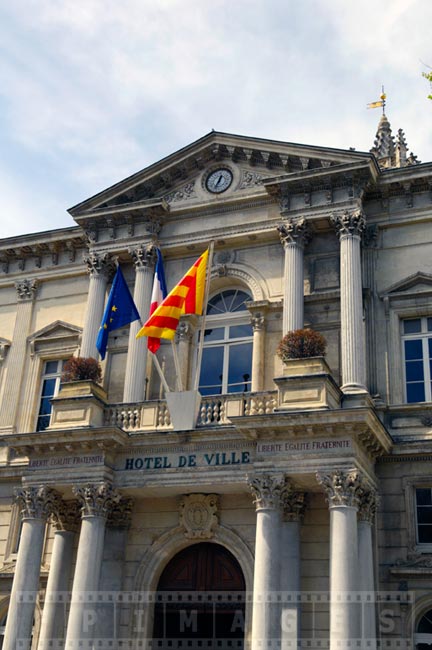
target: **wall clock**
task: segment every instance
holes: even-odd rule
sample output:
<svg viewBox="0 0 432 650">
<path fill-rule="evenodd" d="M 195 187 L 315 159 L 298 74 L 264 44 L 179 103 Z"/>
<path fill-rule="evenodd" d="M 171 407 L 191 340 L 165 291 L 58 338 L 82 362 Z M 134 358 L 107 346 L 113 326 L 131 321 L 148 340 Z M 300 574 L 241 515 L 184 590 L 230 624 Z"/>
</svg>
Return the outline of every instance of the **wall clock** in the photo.
<svg viewBox="0 0 432 650">
<path fill-rule="evenodd" d="M 233 179 L 233 174 L 229 169 L 225 168 L 219 168 L 209 173 L 206 179 L 205 184 L 206 189 L 210 192 L 218 194 L 223 192 L 227 190 L 232 183 Z"/>
</svg>

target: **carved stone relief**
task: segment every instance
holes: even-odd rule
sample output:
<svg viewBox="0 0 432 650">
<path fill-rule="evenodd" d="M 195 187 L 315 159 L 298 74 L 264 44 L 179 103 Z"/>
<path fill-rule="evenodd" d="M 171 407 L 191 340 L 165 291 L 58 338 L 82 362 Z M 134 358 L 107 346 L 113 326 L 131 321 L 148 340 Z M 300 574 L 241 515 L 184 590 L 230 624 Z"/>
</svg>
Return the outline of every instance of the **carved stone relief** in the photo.
<svg viewBox="0 0 432 650">
<path fill-rule="evenodd" d="M 189 539 L 209 539 L 213 537 L 214 531 L 218 524 L 218 495 L 214 494 L 191 494 L 183 496 L 180 502 L 179 519 L 179 523 L 184 529 L 185 536 Z"/>
</svg>

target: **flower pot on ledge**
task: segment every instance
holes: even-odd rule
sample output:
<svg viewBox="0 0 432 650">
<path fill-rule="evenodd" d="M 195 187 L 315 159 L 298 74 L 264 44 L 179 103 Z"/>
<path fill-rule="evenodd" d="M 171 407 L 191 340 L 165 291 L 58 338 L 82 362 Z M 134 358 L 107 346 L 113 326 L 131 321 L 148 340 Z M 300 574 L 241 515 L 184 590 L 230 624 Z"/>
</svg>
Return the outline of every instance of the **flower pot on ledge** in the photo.
<svg viewBox="0 0 432 650">
<path fill-rule="evenodd" d="M 307 358 L 288 359 L 284 361 L 283 376 L 273 378 L 278 388 L 278 405 L 276 410 L 283 411 L 299 411 L 317 409 L 333 409 L 340 408 L 342 394 L 331 373 L 329 366 L 323 357 L 311 357 Z"/>
<path fill-rule="evenodd" d="M 52 406 L 51 422 L 48 430 L 62 429 L 80 427 L 99 427 L 103 425 L 104 408 L 107 402 L 107 395 L 105 390 L 101 386 L 90 380 L 80 380 L 61 384 L 61 388 L 59 394 L 51 400 Z"/>
</svg>

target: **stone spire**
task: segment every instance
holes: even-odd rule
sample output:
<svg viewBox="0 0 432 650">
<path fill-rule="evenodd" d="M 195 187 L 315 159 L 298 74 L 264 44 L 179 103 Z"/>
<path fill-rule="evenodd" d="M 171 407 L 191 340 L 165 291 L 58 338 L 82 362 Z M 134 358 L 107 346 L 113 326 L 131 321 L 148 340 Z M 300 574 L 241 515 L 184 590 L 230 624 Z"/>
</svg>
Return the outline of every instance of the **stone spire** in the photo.
<svg viewBox="0 0 432 650">
<path fill-rule="evenodd" d="M 403 167 L 420 163 L 412 152 L 408 155 L 408 148 L 403 130 L 399 128 L 396 140 L 392 134 L 390 123 L 384 112 L 379 122 L 374 144 L 370 152 L 375 155 L 381 168 L 385 169 L 399 167 Z"/>
</svg>

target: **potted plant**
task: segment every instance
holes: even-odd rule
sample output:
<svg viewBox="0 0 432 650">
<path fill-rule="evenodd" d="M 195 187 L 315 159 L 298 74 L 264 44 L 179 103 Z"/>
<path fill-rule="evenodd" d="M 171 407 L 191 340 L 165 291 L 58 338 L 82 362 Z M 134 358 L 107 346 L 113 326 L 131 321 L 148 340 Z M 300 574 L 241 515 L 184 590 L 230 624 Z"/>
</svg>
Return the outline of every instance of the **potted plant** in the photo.
<svg viewBox="0 0 432 650">
<path fill-rule="evenodd" d="M 281 410 L 298 410 L 322 408 L 336 408 L 340 402 L 340 392 L 334 380 L 324 357 L 326 352 L 327 342 L 322 334 L 310 328 L 303 328 L 288 332 L 279 343 L 277 350 L 277 354 L 283 363 L 283 377 L 274 378 L 278 388 L 278 405 Z"/>
<path fill-rule="evenodd" d="M 100 384 L 102 379 L 102 371 L 99 362 L 91 357 L 72 357 L 64 363 L 60 393 L 52 399 L 52 413 L 50 429 L 58 429 L 89 426 L 101 426 L 103 422 L 103 413 L 107 397 L 106 392 Z"/>
</svg>

